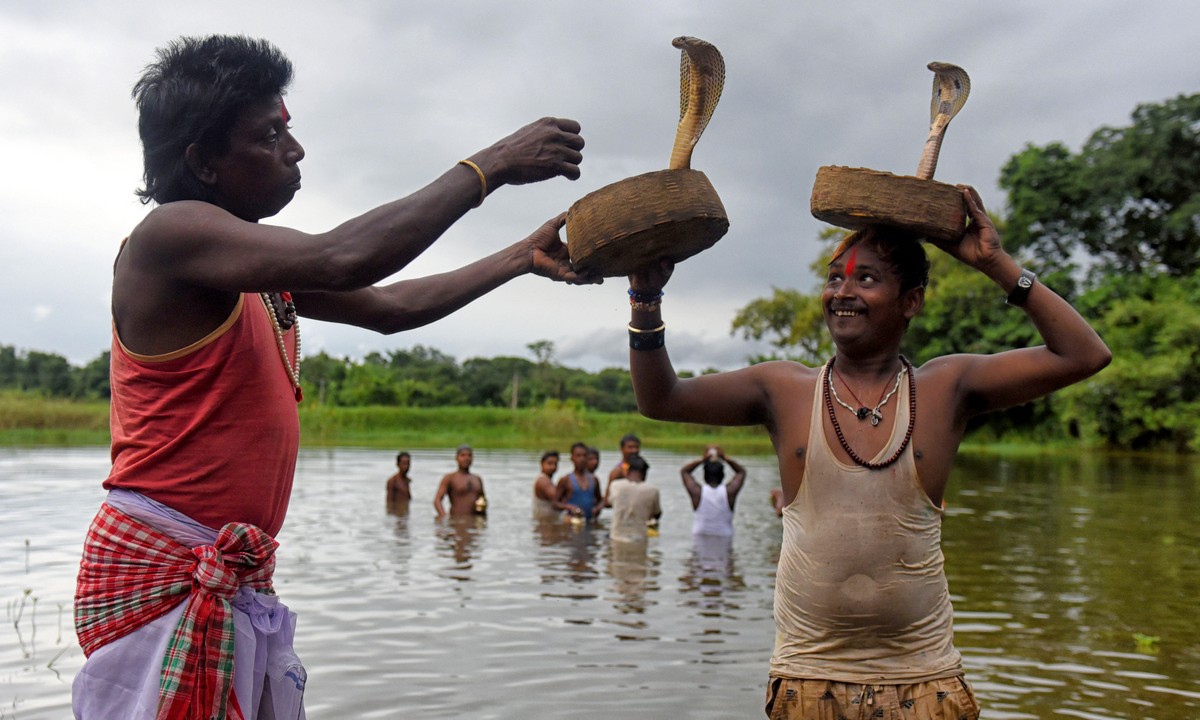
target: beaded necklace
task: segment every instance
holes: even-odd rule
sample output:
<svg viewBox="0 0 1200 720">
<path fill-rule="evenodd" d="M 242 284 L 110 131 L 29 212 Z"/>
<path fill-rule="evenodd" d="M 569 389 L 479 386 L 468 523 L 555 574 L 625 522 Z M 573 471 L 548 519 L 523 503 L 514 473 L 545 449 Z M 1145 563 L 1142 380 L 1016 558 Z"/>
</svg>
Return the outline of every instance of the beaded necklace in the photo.
<svg viewBox="0 0 1200 720">
<path fill-rule="evenodd" d="M 290 292 L 279 293 L 280 299 L 284 305 L 282 316 L 270 293 L 262 292 L 260 295 L 268 311 L 268 315 L 275 335 L 277 349 L 286 372 L 292 385 L 297 403 L 303 399 L 300 381 L 301 347 L 298 319 Z M 290 329 L 295 328 L 295 361 L 294 365 L 289 361 L 284 340 L 284 324 Z"/>
<path fill-rule="evenodd" d="M 823 399 L 836 435 L 842 447 L 854 462 L 862 467 L 873 470 L 886 468 L 898 460 L 910 443 L 915 425 L 916 413 L 916 388 L 914 374 L 911 364 L 905 357 L 899 356 L 903 366 L 899 375 L 908 374 L 909 403 L 910 418 L 904 439 L 893 455 L 884 461 L 876 463 L 867 460 L 858 455 L 850 446 L 845 437 L 837 418 L 831 391 L 832 387 L 831 379 L 823 384 Z M 834 365 L 834 357 L 826 363 L 825 371 L 827 380 Z M 852 412 L 858 412 L 847 406 Z M 900 379 L 898 375 L 897 386 Z"/>
</svg>

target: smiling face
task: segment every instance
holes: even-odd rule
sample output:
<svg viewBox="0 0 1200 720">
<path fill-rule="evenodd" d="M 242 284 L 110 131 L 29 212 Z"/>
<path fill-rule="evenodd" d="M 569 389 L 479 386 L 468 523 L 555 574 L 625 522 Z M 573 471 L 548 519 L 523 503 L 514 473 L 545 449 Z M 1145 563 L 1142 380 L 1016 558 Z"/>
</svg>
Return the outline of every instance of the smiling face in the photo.
<svg viewBox="0 0 1200 720">
<path fill-rule="evenodd" d="M 923 303 L 924 288 L 918 287 L 902 292 L 899 274 L 894 266 L 883 259 L 870 243 L 859 243 L 849 248 L 829 265 L 826 284 L 821 296 L 826 323 L 838 349 L 870 349 L 891 343 L 898 345 L 909 320 L 918 313 Z"/>
<path fill-rule="evenodd" d="M 249 106 L 241 114 L 230 131 L 228 151 L 220 156 L 198 162 L 197 175 L 212 190 L 214 203 L 240 218 L 252 222 L 275 215 L 289 203 L 300 188 L 301 174 L 297 164 L 305 157 L 304 149 L 290 133 L 290 116 L 281 97 L 277 96 Z"/>
</svg>

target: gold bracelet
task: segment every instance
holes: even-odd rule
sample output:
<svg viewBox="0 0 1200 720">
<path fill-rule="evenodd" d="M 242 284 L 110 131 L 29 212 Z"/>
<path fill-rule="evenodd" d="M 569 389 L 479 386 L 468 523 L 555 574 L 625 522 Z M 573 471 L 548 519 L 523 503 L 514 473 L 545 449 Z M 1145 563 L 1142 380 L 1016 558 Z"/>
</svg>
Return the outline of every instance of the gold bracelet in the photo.
<svg viewBox="0 0 1200 720">
<path fill-rule="evenodd" d="M 475 171 L 479 178 L 481 183 L 481 188 L 479 200 L 473 207 L 480 207 L 487 195 L 487 180 L 485 174 L 478 165 L 471 161 L 465 159 L 460 160 L 458 164 L 466 165 Z"/>
<path fill-rule="evenodd" d="M 665 323 L 664 323 L 657 327 L 652 329 L 644 329 L 636 328 L 631 325 L 626 326 L 631 333 L 644 334 L 648 334 L 661 332 L 665 331 Z"/>
</svg>

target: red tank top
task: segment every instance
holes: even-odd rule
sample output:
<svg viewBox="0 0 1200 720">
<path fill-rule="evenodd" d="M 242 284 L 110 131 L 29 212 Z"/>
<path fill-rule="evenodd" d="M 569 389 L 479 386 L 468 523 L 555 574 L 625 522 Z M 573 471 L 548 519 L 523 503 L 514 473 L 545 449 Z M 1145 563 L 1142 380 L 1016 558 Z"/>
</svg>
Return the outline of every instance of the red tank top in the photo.
<svg viewBox="0 0 1200 720">
<path fill-rule="evenodd" d="M 251 523 L 276 536 L 284 520 L 291 491 L 299 440 L 299 426 L 295 395 L 281 358 L 266 307 L 258 294 L 243 294 L 227 320 L 206 337 L 181 350 L 157 356 L 138 355 L 124 348 L 114 326 L 111 360 L 111 453 L 113 466 L 104 488 L 124 488 L 142 493 L 214 529 L 234 521 Z M 291 363 L 295 358 L 295 331 L 290 329 L 284 337 Z"/>
</svg>

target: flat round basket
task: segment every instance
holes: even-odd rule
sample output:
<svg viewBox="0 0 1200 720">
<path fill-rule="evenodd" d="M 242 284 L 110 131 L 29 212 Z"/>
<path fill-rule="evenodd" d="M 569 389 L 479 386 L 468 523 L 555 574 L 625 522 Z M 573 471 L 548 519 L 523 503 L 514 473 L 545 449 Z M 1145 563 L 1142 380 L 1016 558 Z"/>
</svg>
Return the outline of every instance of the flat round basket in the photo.
<svg viewBox="0 0 1200 720">
<path fill-rule="evenodd" d="M 719 197 L 703 172 L 687 169 L 657 171 L 636 176 L 603 187 L 581 198 L 569 208 L 566 223 L 567 245 L 573 267 L 579 272 L 594 271 L 605 277 L 624 276 L 665 258 L 678 262 L 710 247 L 728 231 L 729 222 Z"/>
<path fill-rule="evenodd" d="M 823 166 L 818 171 L 811 195 L 811 212 L 818 219 L 837 226 L 856 230 L 871 225 L 886 225 L 900 228 L 931 240 L 957 242 L 965 231 L 966 211 L 961 191 L 953 185 L 909 176 L 900 176 L 875 170 L 837 166 Z"/>
</svg>

